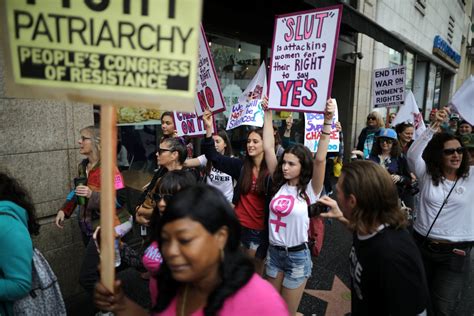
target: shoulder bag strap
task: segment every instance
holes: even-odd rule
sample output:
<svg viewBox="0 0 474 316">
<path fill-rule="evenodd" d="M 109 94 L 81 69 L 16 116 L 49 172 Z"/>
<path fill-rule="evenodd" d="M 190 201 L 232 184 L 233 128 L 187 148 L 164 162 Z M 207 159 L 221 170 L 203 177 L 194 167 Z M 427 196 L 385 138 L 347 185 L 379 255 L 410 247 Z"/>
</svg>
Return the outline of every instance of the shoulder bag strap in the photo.
<svg viewBox="0 0 474 316">
<path fill-rule="evenodd" d="M 428 238 L 429 235 L 436 221 L 440 214 L 440 213 L 447 202 L 448 199 L 457 183 L 459 179 L 458 177 L 450 190 L 448 194 L 442 204 L 438 212 L 429 229 L 426 235 L 425 236 L 423 243 L 424 244 Z"/>
</svg>

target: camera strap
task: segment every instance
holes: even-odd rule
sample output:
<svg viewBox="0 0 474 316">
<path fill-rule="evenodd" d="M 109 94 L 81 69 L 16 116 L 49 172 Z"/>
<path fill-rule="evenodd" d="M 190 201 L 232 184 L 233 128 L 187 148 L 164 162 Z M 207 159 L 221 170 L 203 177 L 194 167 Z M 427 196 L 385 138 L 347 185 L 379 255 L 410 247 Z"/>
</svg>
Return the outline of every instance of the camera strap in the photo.
<svg viewBox="0 0 474 316">
<path fill-rule="evenodd" d="M 444 200 L 438 212 L 429 229 L 423 241 L 423 246 L 427 240 L 430 233 L 436 221 L 440 214 L 440 213 L 447 202 L 448 199 L 457 183 L 459 179 L 458 177 L 450 190 L 448 194 Z"/>
</svg>

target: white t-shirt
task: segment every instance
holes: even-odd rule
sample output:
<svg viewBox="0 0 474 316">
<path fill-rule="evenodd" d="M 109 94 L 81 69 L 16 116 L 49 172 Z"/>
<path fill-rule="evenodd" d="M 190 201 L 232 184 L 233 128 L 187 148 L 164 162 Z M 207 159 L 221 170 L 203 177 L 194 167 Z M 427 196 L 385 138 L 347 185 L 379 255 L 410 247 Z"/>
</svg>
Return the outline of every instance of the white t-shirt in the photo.
<svg viewBox="0 0 474 316">
<path fill-rule="evenodd" d="M 474 207 L 472 201 L 474 194 L 474 166 L 470 166 L 469 176 L 466 178 L 460 178 L 438 217 L 430 233 L 429 238 L 455 242 L 474 241 Z M 420 204 L 416 220 L 414 224 L 414 228 L 420 235 L 425 236 L 434 220 L 442 204 L 455 182 L 446 179 L 437 186 L 434 185 L 431 176 L 427 174 L 426 168 L 426 164 L 422 157 L 423 151 L 435 132 L 428 127 L 414 142 L 408 151 L 407 158 L 410 170 L 414 171 L 418 179 L 420 187 Z"/>
<path fill-rule="evenodd" d="M 271 245 L 289 247 L 297 246 L 308 241 L 308 231 L 309 225 L 308 208 L 308 204 L 306 200 L 298 195 L 296 186 L 291 186 L 285 183 L 279 190 L 272 199 L 270 203 L 269 226 L 269 240 Z M 311 180 L 307 186 L 306 193 L 311 204 L 315 203 L 319 197 L 320 193 L 317 195 L 312 191 Z"/>
<path fill-rule="evenodd" d="M 218 170 L 211 166 L 211 170 L 207 177 L 206 183 L 216 188 L 221 191 L 229 202 L 232 202 L 234 190 L 234 184 L 233 180 L 231 176 Z M 202 155 L 197 157 L 202 167 L 206 167 L 207 161 L 205 155 Z"/>
</svg>

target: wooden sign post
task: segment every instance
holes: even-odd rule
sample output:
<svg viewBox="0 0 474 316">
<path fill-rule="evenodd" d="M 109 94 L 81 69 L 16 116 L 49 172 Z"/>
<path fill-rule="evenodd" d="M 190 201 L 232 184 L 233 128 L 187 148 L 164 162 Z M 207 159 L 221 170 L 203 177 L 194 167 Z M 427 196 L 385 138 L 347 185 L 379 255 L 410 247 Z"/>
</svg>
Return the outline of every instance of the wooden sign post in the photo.
<svg viewBox="0 0 474 316">
<path fill-rule="evenodd" d="M 101 282 L 109 291 L 114 292 L 114 286 L 115 274 L 114 263 L 115 259 L 114 244 L 115 234 L 113 225 L 114 221 L 114 215 L 116 207 L 115 198 L 114 172 L 116 169 L 116 144 L 117 140 L 116 117 L 116 111 L 114 106 L 110 105 L 101 105 L 101 121 L 100 125 L 101 139 L 101 196 L 100 205 L 101 213 L 100 220 L 101 232 L 100 236 L 101 240 L 101 263 L 100 268 Z"/>
</svg>

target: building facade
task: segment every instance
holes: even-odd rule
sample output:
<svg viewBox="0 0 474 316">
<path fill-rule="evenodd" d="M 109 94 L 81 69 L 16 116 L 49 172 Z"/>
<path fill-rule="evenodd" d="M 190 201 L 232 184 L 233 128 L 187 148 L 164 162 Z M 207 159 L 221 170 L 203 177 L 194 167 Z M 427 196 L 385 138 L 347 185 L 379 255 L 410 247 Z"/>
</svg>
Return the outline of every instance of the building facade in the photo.
<svg viewBox="0 0 474 316">
<path fill-rule="evenodd" d="M 332 96 L 338 100 L 339 114 L 345 138 L 346 157 L 355 144 L 356 137 L 365 125 L 366 117 L 372 108 L 372 74 L 374 69 L 403 64 L 407 67 L 406 87 L 413 90 L 418 104 L 426 117 L 431 109 L 445 105 L 465 79 L 473 73 L 473 37 L 472 0 L 358 0 L 304 0 L 236 1 L 204 0 L 203 22 L 226 103 L 232 105 L 257 71 L 262 61 L 269 62 L 275 15 L 340 4 L 344 6 L 333 83 Z M 55 215 L 71 188 L 81 158 L 78 153 L 79 129 L 94 124 L 93 105 L 57 101 L 8 98 L 5 94 L 4 59 L 0 53 L 0 168 L 5 169 L 25 184 L 32 194 L 42 226 L 40 235 L 35 241 L 35 245 L 44 252 L 58 276 L 65 298 L 70 299 L 82 292 L 77 281 L 84 250 L 75 219 L 67 221 L 63 231 L 54 226 Z M 154 154 L 160 134 L 159 122 L 148 126 L 125 124 L 119 127 L 119 134 L 130 155 L 141 167 L 154 163 Z M 301 119 L 294 136 L 302 143 L 305 130 Z M 136 142 L 140 137 L 145 147 L 139 156 L 130 145 Z M 236 144 L 244 137 L 244 130 L 237 130 L 231 135 Z M 226 115 L 218 117 L 218 125 L 224 125 Z M 275 116 L 275 126 L 281 124 L 281 117 Z"/>
</svg>

